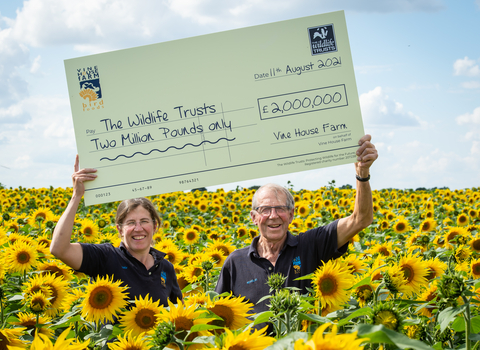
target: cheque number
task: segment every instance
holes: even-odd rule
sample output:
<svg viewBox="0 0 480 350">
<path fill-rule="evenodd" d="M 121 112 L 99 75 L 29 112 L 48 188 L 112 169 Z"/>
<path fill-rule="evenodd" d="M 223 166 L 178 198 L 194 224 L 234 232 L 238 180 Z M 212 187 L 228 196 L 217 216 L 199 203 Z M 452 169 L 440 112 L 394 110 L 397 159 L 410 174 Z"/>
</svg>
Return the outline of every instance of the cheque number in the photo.
<svg viewBox="0 0 480 350">
<path fill-rule="evenodd" d="M 265 119 L 302 113 L 343 106 L 347 105 L 346 93 L 344 84 L 325 88 L 309 90 L 259 99 L 259 105 L 261 118 Z"/>
</svg>

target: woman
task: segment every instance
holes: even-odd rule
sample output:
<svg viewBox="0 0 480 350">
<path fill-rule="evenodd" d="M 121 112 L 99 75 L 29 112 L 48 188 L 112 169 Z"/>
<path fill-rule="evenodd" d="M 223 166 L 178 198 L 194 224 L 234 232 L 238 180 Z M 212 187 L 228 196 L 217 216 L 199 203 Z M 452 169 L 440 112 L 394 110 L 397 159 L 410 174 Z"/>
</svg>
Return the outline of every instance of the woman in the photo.
<svg viewBox="0 0 480 350">
<path fill-rule="evenodd" d="M 129 300 L 133 300 L 136 297 L 149 295 L 154 301 L 159 300 L 164 306 L 168 306 L 168 299 L 175 304 L 182 296 L 173 266 L 168 260 L 164 259 L 165 254 L 151 247 L 153 236 L 159 226 L 161 221 L 152 203 L 147 198 L 140 198 L 125 200 L 117 207 L 116 226 L 122 241 L 118 249 L 108 243 L 102 244 L 70 243 L 77 208 L 85 191 L 84 182 L 94 180 L 97 176 L 96 169 L 88 168 L 79 170 L 79 159 L 77 154 L 75 162 L 75 171 L 72 176 L 73 184 L 73 193 L 70 201 L 55 228 L 50 248 L 52 254 L 74 269 L 92 277 L 108 275 L 128 286 Z"/>
</svg>

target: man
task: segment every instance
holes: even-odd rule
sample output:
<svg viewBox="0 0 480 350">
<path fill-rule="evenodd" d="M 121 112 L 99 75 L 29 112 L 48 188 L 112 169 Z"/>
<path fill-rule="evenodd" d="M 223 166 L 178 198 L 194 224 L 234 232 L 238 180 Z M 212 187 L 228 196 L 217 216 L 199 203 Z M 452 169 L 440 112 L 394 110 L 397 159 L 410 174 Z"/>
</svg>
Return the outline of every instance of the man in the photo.
<svg viewBox="0 0 480 350">
<path fill-rule="evenodd" d="M 374 145 L 370 141 L 372 136 L 366 135 L 360 139 L 355 166 L 356 172 L 356 195 L 354 211 L 350 216 L 337 220 L 325 226 L 316 228 L 295 236 L 288 232 L 288 228 L 294 217 L 294 199 L 288 190 L 278 185 L 268 184 L 259 188 L 252 199 L 251 219 L 258 227 L 260 235 L 254 238 L 250 246 L 233 252 L 226 260 L 222 268 L 216 288 L 216 293 L 231 292 L 237 296 L 243 296 L 255 305 L 254 312 L 258 313 L 268 310 L 268 300 L 257 304 L 258 300 L 269 294 L 269 287 L 266 283 L 270 273 L 280 273 L 287 277 L 285 286 L 301 288 L 301 293 L 307 293 L 306 287 L 311 287 L 311 280 L 294 281 L 299 277 L 304 276 L 313 272 L 326 261 L 337 258 L 346 252 L 349 240 L 373 222 L 373 207 L 371 190 L 369 182 L 370 175 L 369 169 L 378 156 Z"/>
</svg>

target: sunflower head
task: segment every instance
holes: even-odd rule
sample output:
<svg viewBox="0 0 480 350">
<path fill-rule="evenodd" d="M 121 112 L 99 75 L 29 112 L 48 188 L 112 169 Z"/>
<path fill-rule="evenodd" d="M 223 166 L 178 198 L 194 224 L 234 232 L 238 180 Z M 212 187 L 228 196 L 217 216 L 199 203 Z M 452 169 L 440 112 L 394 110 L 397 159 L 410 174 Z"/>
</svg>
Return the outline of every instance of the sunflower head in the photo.
<svg viewBox="0 0 480 350">
<path fill-rule="evenodd" d="M 281 289 L 274 295 L 270 299 L 270 309 L 275 315 L 279 315 L 288 312 L 295 314 L 299 311 L 299 306 L 300 308 L 301 302 L 300 295 L 295 291 L 292 292 L 288 289 Z"/>
<path fill-rule="evenodd" d="M 376 305 L 373 309 L 371 314 L 370 319 L 371 324 L 378 325 L 380 324 L 390 329 L 398 332 L 401 328 L 403 320 L 400 314 L 395 307 L 394 302 L 387 302 L 385 303 L 380 303 Z"/>
<path fill-rule="evenodd" d="M 175 326 L 172 322 L 168 321 L 164 321 L 157 326 L 151 340 L 152 345 L 156 348 L 161 349 L 165 348 L 168 345 L 175 342 L 175 335 L 176 333 Z"/>
<path fill-rule="evenodd" d="M 456 299 L 465 293 L 468 289 L 466 284 L 462 276 L 459 271 L 451 272 L 450 271 L 445 274 L 443 274 L 438 284 L 438 293 L 441 298 L 452 302 L 456 301 Z"/>
<path fill-rule="evenodd" d="M 281 273 L 275 273 L 268 276 L 267 283 L 270 288 L 270 292 L 274 291 L 278 291 L 283 287 L 287 277 L 282 275 Z"/>
</svg>

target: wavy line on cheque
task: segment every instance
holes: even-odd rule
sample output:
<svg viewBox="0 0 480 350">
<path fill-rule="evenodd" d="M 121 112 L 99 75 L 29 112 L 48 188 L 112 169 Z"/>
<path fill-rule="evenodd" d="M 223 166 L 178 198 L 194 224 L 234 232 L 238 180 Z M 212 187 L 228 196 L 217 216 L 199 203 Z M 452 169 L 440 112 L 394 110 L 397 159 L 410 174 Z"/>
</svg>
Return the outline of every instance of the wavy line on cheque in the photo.
<svg viewBox="0 0 480 350">
<path fill-rule="evenodd" d="M 205 140 L 201 142 L 197 145 L 191 144 L 193 143 L 188 143 L 183 146 L 179 148 L 175 146 L 170 146 L 166 149 L 165 150 L 153 149 L 147 153 L 140 152 L 136 152 L 130 156 L 125 155 L 121 154 L 112 159 L 111 159 L 107 157 L 102 157 L 99 161 L 105 160 L 114 161 L 118 159 L 120 157 L 131 158 L 138 154 L 141 154 L 145 156 L 150 155 L 153 151 L 157 151 L 161 153 L 167 152 L 169 149 L 174 148 L 178 150 L 182 150 L 184 148 L 189 145 L 195 147 L 199 147 L 203 144 L 206 143 L 215 144 L 222 140 L 225 140 L 231 142 L 235 140 L 236 138 L 231 139 L 225 138 L 221 138 L 214 142 L 208 141 L 210 140 Z"/>
</svg>

